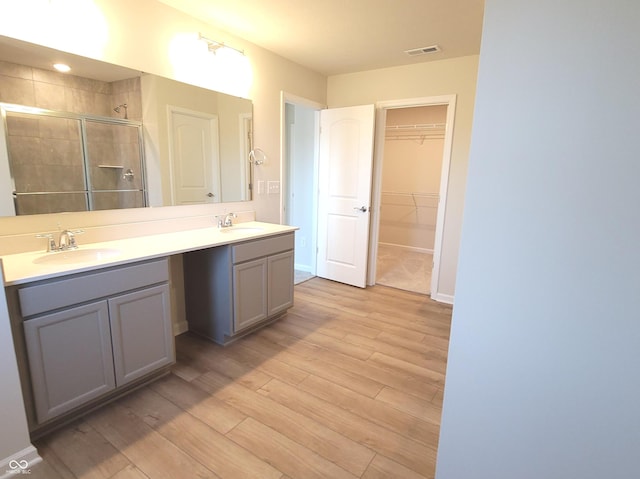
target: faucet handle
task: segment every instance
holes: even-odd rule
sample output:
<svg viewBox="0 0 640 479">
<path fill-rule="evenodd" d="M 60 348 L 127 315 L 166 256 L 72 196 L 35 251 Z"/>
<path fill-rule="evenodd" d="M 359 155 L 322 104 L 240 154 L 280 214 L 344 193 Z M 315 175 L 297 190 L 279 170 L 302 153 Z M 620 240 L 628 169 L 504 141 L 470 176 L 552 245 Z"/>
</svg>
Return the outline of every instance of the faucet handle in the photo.
<svg viewBox="0 0 640 479">
<path fill-rule="evenodd" d="M 36 238 L 46 238 L 47 240 L 47 252 L 57 251 L 57 247 L 54 239 L 52 234 L 50 233 L 46 233 L 48 234 L 38 234 L 37 233 Z"/>
<path fill-rule="evenodd" d="M 225 216 L 224 225 L 224 226 L 228 227 L 233 226 L 233 223 L 232 218 L 237 218 L 237 215 L 234 213 L 229 213 Z"/>
<path fill-rule="evenodd" d="M 84 230 L 80 229 L 76 230 L 67 230 L 68 238 L 68 244 L 67 248 L 74 249 L 78 247 L 75 236 L 84 233 Z"/>
<path fill-rule="evenodd" d="M 84 232 L 81 230 L 71 230 L 69 231 L 68 232 L 68 248 L 71 249 L 76 249 L 78 246 L 75 238 L 76 234 L 81 234 Z"/>
</svg>

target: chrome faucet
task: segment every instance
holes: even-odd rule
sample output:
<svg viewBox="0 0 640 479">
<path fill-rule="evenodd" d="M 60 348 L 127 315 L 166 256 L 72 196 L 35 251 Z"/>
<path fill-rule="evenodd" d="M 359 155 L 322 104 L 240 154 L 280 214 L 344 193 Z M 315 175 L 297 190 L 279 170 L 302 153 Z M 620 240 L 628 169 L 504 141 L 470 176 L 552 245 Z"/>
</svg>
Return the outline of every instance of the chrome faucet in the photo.
<svg viewBox="0 0 640 479">
<path fill-rule="evenodd" d="M 58 245 L 58 250 L 62 251 L 70 249 L 76 249 L 78 248 L 75 237 L 75 234 L 81 231 L 72 231 L 65 229 L 60 234 Z"/>
<path fill-rule="evenodd" d="M 72 249 L 77 249 L 78 247 L 75 236 L 84 232 L 83 230 L 68 230 L 66 229 L 60 232 L 59 240 L 57 246 L 52 233 L 40 234 L 36 235 L 37 238 L 47 238 L 47 252 L 65 251 Z"/>
<path fill-rule="evenodd" d="M 234 213 L 229 213 L 224 216 L 224 219 L 222 219 L 222 215 L 218 216 L 217 215 L 218 221 L 218 228 L 224 228 L 233 226 L 233 222 L 232 219 L 237 217 L 238 216 Z"/>
</svg>

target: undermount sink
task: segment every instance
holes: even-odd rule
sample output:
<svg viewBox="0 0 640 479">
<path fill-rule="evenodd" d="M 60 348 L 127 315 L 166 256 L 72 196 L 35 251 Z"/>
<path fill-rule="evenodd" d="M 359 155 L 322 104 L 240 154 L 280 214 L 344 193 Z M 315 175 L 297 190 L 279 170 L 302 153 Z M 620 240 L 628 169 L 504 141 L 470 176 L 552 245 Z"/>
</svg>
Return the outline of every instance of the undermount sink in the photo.
<svg viewBox="0 0 640 479">
<path fill-rule="evenodd" d="M 220 228 L 219 230 L 220 232 L 225 233 L 230 233 L 234 232 L 243 233 L 255 233 L 260 232 L 264 230 L 264 228 L 260 227 L 254 227 L 234 226 L 230 226 L 232 227 Z"/>
<path fill-rule="evenodd" d="M 96 261 L 107 259 L 121 254 L 122 253 L 119 249 L 103 248 L 80 248 L 78 249 L 46 253 L 32 261 L 37 264 L 72 264 Z"/>
</svg>

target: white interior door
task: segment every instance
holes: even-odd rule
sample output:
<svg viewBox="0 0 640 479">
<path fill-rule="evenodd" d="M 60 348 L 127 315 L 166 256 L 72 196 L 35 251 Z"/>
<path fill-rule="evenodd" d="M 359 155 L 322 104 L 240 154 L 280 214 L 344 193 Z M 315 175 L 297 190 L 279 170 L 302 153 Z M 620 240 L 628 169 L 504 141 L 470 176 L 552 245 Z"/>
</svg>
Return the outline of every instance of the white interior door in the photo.
<svg viewBox="0 0 640 479">
<path fill-rule="evenodd" d="M 321 131 L 320 136 L 317 276 L 364 288 L 366 283 L 370 220 L 369 213 L 371 195 L 374 121 L 374 105 L 361 106 L 322 110 L 320 114 Z"/>
<path fill-rule="evenodd" d="M 220 176 L 218 138 L 218 121 L 216 116 L 203 113 L 169 107 L 170 154 L 171 158 L 172 197 L 174 205 L 181 205 L 220 202 Z"/>
</svg>

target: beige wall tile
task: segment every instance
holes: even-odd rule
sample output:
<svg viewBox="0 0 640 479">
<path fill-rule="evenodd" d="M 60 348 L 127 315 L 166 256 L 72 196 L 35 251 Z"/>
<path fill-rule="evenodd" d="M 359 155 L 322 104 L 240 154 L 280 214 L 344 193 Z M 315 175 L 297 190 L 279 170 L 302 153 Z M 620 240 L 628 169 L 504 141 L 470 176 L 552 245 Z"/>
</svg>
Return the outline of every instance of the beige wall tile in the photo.
<svg viewBox="0 0 640 479">
<path fill-rule="evenodd" d="M 35 160 L 41 155 L 40 143 L 40 139 L 20 136 L 10 136 L 8 139 L 8 145 L 9 155 L 11 163 L 17 165 L 34 164 Z"/>
<path fill-rule="evenodd" d="M 33 80 L 33 69 L 30 67 L 9 62 L 0 61 L 0 75 L 18 78 L 29 80 Z"/>
<path fill-rule="evenodd" d="M 0 81 L 2 85 L 0 89 L 0 101 L 4 102 L 30 106 L 35 106 L 36 102 L 33 81 L 9 76 L 0 76 Z"/>
<path fill-rule="evenodd" d="M 26 117 L 8 112 L 6 119 L 7 123 L 7 131 L 10 136 L 32 137 L 36 138 L 40 136 L 40 127 L 38 119 L 33 117 Z"/>
<path fill-rule="evenodd" d="M 67 94 L 67 90 L 65 87 L 53 84 L 35 81 L 34 83 L 35 101 L 37 107 L 53 110 L 65 111 L 67 102 L 66 100 Z"/>
<path fill-rule="evenodd" d="M 33 77 L 34 81 L 46 83 L 54 85 L 63 86 L 69 85 L 71 76 L 65 74 L 47 70 L 37 68 L 33 68 Z"/>
<path fill-rule="evenodd" d="M 38 120 L 39 124 L 40 137 L 45 138 L 72 140 L 79 141 L 80 135 L 80 128 L 78 120 L 67 119 L 54 117 L 42 117 Z"/>
<path fill-rule="evenodd" d="M 114 106 L 112 98 L 110 94 L 108 94 L 97 92 L 93 93 L 94 101 L 94 110 L 92 114 L 100 116 L 111 117 L 117 114 L 113 110 Z"/>
<path fill-rule="evenodd" d="M 92 192 L 94 203 L 94 209 L 98 210 L 115 209 L 139 207 L 143 206 L 143 197 L 142 192 L 130 192 L 110 193 Z"/>
<path fill-rule="evenodd" d="M 95 114 L 96 107 L 94 93 L 90 91 L 82 90 L 74 88 L 67 88 L 66 106 L 64 110 L 80 114 L 84 113 L 87 114 Z"/>
</svg>

